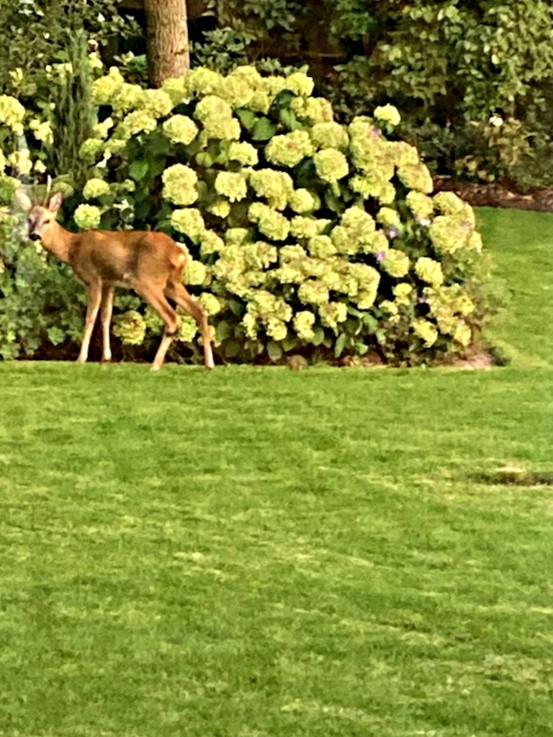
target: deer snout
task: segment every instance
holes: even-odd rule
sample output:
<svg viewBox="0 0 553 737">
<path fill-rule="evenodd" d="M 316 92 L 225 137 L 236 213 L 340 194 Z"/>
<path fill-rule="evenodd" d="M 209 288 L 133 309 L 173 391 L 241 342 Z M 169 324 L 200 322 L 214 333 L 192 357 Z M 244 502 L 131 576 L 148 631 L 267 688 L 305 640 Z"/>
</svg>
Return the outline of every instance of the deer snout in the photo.
<svg viewBox="0 0 553 737">
<path fill-rule="evenodd" d="M 29 238 L 33 241 L 38 241 L 40 240 L 40 236 L 39 234 L 35 232 L 31 232 L 29 235 Z"/>
</svg>

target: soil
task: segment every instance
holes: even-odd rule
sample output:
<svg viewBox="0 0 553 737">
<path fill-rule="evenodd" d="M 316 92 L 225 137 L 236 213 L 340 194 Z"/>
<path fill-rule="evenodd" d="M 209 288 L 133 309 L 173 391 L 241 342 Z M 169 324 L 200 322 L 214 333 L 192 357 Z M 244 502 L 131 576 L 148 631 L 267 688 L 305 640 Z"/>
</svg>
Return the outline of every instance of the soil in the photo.
<svg viewBox="0 0 553 737">
<path fill-rule="evenodd" d="M 439 176 L 434 179 L 435 191 L 453 191 L 473 206 L 483 206 L 509 208 L 547 212 L 553 212 L 553 189 L 538 190 L 528 193 L 521 193 L 505 184 L 500 183 L 484 184 L 459 181 L 447 176 Z"/>
</svg>

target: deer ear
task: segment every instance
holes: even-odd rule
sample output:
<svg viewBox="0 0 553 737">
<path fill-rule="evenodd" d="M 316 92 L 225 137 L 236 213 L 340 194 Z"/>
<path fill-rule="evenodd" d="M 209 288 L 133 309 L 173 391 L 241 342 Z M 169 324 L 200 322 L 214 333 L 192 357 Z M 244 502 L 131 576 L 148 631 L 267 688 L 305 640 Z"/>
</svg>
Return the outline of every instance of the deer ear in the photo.
<svg viewBox="0 0 553 737">
<path fill-rule="evenodd" d="M 58 192 L 53 195 L 48 204 L 48 208 L 51 212 L 56 213 L 61 206 L 63 198 L 62 192 Z"/>
<path fill-rule="evenodd" d="M 32 201 L 24 191 L 21 189 L 15 192 L 15 198 L 18 204 L 24 212 L 28 212 L 32 209 Z"/>
</svg>

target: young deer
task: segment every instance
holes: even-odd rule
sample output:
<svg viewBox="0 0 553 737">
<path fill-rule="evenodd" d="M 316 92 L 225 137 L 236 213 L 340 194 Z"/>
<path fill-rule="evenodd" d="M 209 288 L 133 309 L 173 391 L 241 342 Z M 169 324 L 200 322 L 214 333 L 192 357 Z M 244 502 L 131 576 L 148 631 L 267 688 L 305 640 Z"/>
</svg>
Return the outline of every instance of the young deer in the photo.
<svg viewBox="0 0 553 737">
<path fill-rule="evenodd" d="M 41 205 L 33 203 L 23 190 L 16 192 L 16 200 L 26 213 L 29 235 L 32 240 L 40 240 L 44 248 L 71 266 L 75 274 L 84 284 L 88 294 L 86 321 L 78 362 L 87 362 L 91 334 L 100 309 L 103 334 L 103 361 L 111 361 L 110 327 L 115 286 L 131 288 L 153 307 L 165 324 L 165 330 L 151 368 L 155 371 L 160 369 L 173 339 L 179 328 L 179 318 L 169 299 L 186 310 L 198 323 L 203 338 L 204 360 L 206 368 L 211 369 L 214 365 L 208 322 L 202 306 L 194 300 L 182 284 L 182 274 L 187 260 L 184 252 L 167 234 L 145 231 L 125 231 L 117 232 L 90 230 L 74 233 L 67 231 L 55 219 L 62 202 L 62 196 L 58 193 Z"/>
</svg>

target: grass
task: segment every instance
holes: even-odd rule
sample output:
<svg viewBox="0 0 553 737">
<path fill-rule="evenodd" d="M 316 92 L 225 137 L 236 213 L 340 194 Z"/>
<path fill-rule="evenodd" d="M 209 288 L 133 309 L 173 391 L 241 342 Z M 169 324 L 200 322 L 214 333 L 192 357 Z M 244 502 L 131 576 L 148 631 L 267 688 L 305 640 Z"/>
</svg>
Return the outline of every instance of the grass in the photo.
<svg viewBox="0 0 553 737">
<path fill-rule="evenodd" d="M 485 476 L 506 463 L 550 473 L 553 396 L 553 330 L 546 318 L 547 292 L 539 289 L 553 256 L 553 219 L 543 215 L 482 211 L 483 229 L 514 294 L 514 318 L 494 328 L 514 359 L 511 366 L 487 372 L 318 369 L 295 372 L 284 369 L 223 368 L 212 373 L 169 365 L 157 376 L 135 365 L 0 364 L 0 570 L 0 736 L 5 737 L 331 737 L 546 737 L 553 734 L 552 488 L 484 482 Z"/>
</svg>

